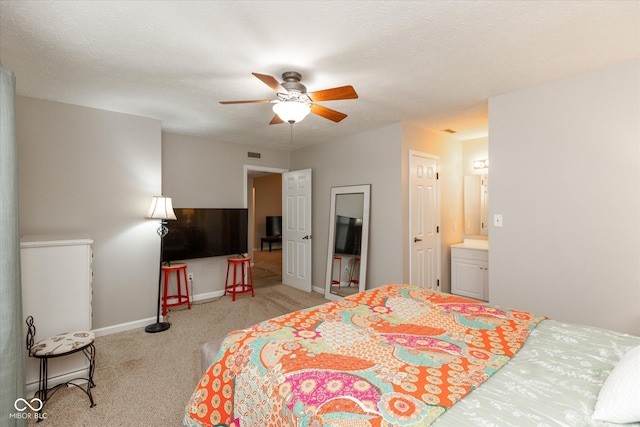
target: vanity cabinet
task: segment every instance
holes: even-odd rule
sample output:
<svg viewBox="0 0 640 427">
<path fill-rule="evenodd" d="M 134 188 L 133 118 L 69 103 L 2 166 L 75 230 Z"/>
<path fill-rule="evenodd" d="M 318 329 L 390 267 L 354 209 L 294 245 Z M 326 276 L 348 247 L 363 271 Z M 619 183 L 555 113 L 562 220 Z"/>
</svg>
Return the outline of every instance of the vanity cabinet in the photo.
<svg viewBox="0 0 640 427">
<path fill-rule="evenodd" d="M 91 246 L 92 240 L 82 235 L 58 235 L 54 236 L 26 236 L 21 239 L 21 262 L 23 317 L 33 316 L 36 329 L 36 342 L 65 332 L 88 331 L 92 329 L 91 299 L 92 295 L 92 251 Z M 60 359 L 51 359 L 48 365 L 49 387 L 79 377 L 87 377 L 88 362 L 85 356 L 80 352 Z M 25 372 L 27 391 L 37 389 L 39 374 L 39 366 L 38 359 L 28 357 L 25 349 Z"/>
<path fill-rule="evenodd" d="M 488 292 L 488 244 L 484 243 L 470 243 L 466 242 L 451 246 L 451 293 L 457 295 L 488 301 L 489 297 Z"/>
</svg>

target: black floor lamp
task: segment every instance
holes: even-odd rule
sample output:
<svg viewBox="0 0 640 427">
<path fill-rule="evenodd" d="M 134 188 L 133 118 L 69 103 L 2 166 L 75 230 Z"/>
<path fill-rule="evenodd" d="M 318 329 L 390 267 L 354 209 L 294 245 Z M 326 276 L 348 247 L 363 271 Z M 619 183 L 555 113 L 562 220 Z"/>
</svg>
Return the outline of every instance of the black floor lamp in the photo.
<svg viewBox="0 0 640 427">
<path fill-rule="evenodd" d="M 158 280 L 157 318 L 156 323 L 148 325 L 145 329 L 146 332 L 153 333 L 164 331 L 170 328 L 170 323 L 166 322 L 160 322 L 161 288 L 162 264 L 163 240 L 168 233 L 167 220 L 175 220 L 177 219 L 172 207 L 172 203 L 171 198 L 162 196 L 154 196 L 152 200 L 151 205 L 147 214 L 145 217 L 149 219 L 161 219 L 160 226 L 157 230 L 157 232 L 161 239 L 160 250 L 160 256 Z"/>
</svg>

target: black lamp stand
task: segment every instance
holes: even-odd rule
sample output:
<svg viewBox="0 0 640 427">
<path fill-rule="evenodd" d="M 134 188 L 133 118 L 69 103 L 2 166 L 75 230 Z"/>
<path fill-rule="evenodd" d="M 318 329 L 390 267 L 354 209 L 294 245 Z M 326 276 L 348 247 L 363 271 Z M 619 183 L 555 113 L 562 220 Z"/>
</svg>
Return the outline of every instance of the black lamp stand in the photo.
<svg viewBox="0 0 640 427">
<path fill-rule="evenodd" d="M 155 333 L 164 331 L 170 328 L 170 323 L 166 322 L 160 322 L 161 289 L 162 263 L 163 241 L 164 238 L 168 232 L 167 224 L 167 220 L 162 220 L 157 232 L 161 239 L 160 252 L 159 272 L 158 277 L 158 288 L 157 311 L 157 316 L 156 323 L 149 325 L 145 327 L 145 331 L 149 333 Z"/>
</svg>

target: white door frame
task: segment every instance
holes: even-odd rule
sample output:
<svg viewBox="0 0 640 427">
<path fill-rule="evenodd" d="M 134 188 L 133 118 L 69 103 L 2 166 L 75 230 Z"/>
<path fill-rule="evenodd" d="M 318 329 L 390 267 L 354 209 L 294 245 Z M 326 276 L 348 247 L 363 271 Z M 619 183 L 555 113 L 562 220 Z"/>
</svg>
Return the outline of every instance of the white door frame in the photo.
<svg viewBox="0 0 640 427">
<path fill-rule="evenodd" d="M 281 174 L 289 171 L 289 169 L 285 169 L 268 167 L 249 165 L 244 165 L 243 170 L 244 170 L 243 181 L 243 198 L 244 208 L 248 208 L 248 177 L 250 171 L 276 173 Z"/>
<path fill-rule="evenodd" d="M 262 172 L 283 174 L 291 171 L 288 169 L 249 165 L 243 165 L 243 202 L 244 208 L 248 208 L 249 189 L 248 188 L 248 178 L 250 172 Z M 313 258 L 310 258 L 308 268 L 311 276 Z M 283 224 L 285 224 L 287 212 L 283 210 L 282 214 L 283 218 Z M 253 235 L 247 237 L 253 242 L 255 239 L 255 228 L 253 231 Z M 285 260 L 286 250 L 283 244 L 283 267 Z M 313 290 L 313 286 L 310 283 L 308 291 Z M 284 266 L 283 268 L 283 283 L 284 281 Z M 255 212 L 255 206 L 253 208 Z"/>
<path fill-rule="evenodd" d="M 439 175 L 440 164 L 440 160 L 439 156 L 426 153 L 414 150 L 409 150 L 408 155 L 409 156 L 408 161 L 409 202 L 408 244 L 409 248 L 409 282 L 412 283 L 412 276 L 413 271 L 412 240 L 413 237 L 412 222 L 413 202 L 412 197 L 412 182 L 411 160 L 413 156 L 422 157 L 436 160 L 438 163 L 438 168 L 437 172 Z M 438 231 L 436 238 L 436 274 L 438 286 L 436 290 L 440 291 L 442 289 L 441 274 L 441 233 Z M 438 178 L 436 182 L 436 196 L 438 208 L 436 214 L 436 224 L 440 225 L 440 208 L 441 204 L 440 195 L 440 182 Z"/>
<path fill-rule="evenodd" d="M 248 201 L 249 195 L 248 182 L 249 172 L 265 172 L 278 174 L 282 174 L 289 171 L 288 169 L 275 168 L 269 167 L 250 165 L 243 165 L 243 207 L 248 209 Z M 256 230 L 254 228 L 248 237 L 251 246 L 248 246 L 248 249 L 252 251 L 254 246 Z M 255 213 L 255 206 L 253 206 L 254 215 Z M 254 262 L 252 259 L 252 263 Z"/>
</svg>

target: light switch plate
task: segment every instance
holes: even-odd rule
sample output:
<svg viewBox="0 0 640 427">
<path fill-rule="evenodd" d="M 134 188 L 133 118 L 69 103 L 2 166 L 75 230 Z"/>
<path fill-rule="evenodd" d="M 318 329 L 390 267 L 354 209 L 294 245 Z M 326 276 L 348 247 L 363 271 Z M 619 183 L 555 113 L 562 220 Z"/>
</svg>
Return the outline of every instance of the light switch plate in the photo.
<svg viewBox="0 0 640 427">
<path fill-rule="evenodd" d="M 502 214 L 494 214 L 494 226 L 497 227 L 502 227 L 503 225 L 503 219 Z"/>
</svg>

